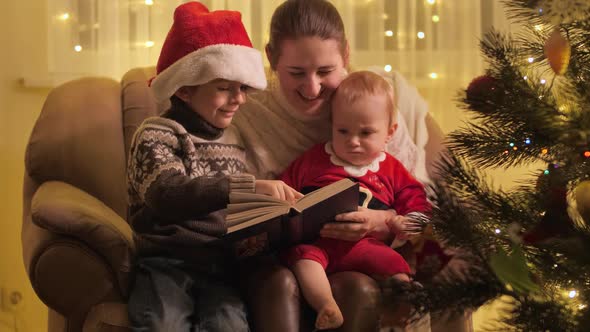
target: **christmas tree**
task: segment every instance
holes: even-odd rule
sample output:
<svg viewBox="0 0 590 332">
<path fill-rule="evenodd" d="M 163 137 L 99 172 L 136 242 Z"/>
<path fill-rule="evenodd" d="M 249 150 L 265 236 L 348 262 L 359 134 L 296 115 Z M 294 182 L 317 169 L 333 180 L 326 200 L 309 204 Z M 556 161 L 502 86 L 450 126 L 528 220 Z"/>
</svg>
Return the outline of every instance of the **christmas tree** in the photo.
<svg viewBox="0 0 590 332">
<path fill-rule="evenodd" d="M 439 166 L 441 177 L 433 184 L 433 225 L 437 236 L 449 246 L 466 253 L 467 273 L 447 276 L 425 284 L 422 290 L 407 295 L 418 313 L 443 311 L 452 308 L 458 312 L 474 309 L 496 299 L 510 298 L 510 307 L 494 330 L 519 331 L 590 331 L 590 159 L 590 2 L 586 0 L 511 0 L 503 2 L 509 18 L 526 27 L 522 33 L 512 35 L 492 30 L 483 37 L 480 48 L 489 66 L 484 75 L 474 79 L 459 97 L 459 103 L 473 117 L 464 126 L 448 135 L 448 156 Z M 528 165 L 544 165 L 509 191 L 493 188 L 481 170 L 487 168 L 505 168 Z"/>
</svg>

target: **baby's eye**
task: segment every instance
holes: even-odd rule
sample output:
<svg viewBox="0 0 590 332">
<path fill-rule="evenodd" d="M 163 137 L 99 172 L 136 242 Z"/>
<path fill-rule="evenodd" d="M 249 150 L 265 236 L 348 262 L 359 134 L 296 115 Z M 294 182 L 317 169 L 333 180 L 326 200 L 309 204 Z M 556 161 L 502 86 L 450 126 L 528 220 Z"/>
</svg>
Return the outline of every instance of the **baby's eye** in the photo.
<svg viewBox="0 0 590 332">
<path fill-rule="evenodd" d="M 373 134 L 375 132 L 373 131 L 362 131 L 361 134 L 362 136 L 367 137 Z"/>
<path fill-rule="evenodd" d="M 349 132 L 345 129 L 339 129 L 336 131 L 340 134 L 344 134 L 343 135 L 348 133 Z"/>
<path fill-rule="evenodd" d="M 251 87 L 246 85 L 242 85 L 241 84 L 240 89 L 242 92 L 246 92 L 246 93 L 250 91 L 251 89 Z"/>
<path fill-rule="evenodd" d="M 320 76 L 325 76 L 331 73 L 334 70 L 321 70 L 323 71 L 319 71 L 316 73 Z"/>
<path fill-rule="evenodd" d="M 229 87 L 223 86 L 219 86 L 216 88 L 220 91 L 229 91 L 230 89 Z"/>
<path fill-rule="evenodd" d="M 289 74 L 294 77 L 299 77 L 304 76 L 305 73 L 303 72 L 290 72 Z"/>
</svg>

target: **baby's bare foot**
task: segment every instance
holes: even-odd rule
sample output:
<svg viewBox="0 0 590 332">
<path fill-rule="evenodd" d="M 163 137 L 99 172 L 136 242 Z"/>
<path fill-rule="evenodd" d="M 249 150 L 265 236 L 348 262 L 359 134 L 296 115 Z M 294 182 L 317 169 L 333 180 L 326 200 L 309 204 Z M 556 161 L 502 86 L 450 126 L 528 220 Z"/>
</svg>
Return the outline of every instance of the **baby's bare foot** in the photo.
<svg viewBox="0 0 590 332">
<path fill-rule="evenodd" d="M 331 329 L 339 327 L 343 324 L 343 316 L 338 306 L 335 302 L 326 305 L 318 312 L 315 324 L 315 327 L 319 330 Z"/>
</svg>

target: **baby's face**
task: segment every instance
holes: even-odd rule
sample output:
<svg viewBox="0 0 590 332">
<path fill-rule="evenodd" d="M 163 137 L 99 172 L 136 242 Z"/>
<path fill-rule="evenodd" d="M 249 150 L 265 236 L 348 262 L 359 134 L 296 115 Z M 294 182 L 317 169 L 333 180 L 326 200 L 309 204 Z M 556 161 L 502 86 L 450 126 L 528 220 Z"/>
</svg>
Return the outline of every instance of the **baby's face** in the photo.
<svg viewBox="0 0 590 332">
<path fill-rule="evenodd" d="M 390 114 L 387 107 L 386 95 L 366 95 L 351 103 L 346 102 L 343 98 L 336 97 L 332 102 L 332 143 L 335 154 L 341 159 L 355 166 L 362 166 L 370 164 L 384 150 L 387 143 L 393 134 L 397 124 L 390 126 Z"/>
<path fill-rule="evenodd" d="M 218 128 L 224 128 L 228 127 L 240 106 L 246 102 L 247 94 L 249 87 L 239 82 L 217 79 L 198 86 L 188 87 L 183 87 L 184 94 L 181 96 L 176 94 L 188 104 L 193 111 L 197 113 L 206 121 L 210 124 Z"/>
</svg>

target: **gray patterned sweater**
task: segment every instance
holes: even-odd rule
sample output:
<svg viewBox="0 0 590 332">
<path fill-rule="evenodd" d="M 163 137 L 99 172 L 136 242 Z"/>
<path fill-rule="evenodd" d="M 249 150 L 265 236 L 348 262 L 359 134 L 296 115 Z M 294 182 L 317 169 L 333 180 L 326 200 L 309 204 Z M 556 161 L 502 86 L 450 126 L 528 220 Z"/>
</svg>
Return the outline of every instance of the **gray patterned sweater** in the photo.
<svg viewBox="0 0 590 332">
<path fill-rule="evenodd" d="M 245 153 L 237 133 L 232 127 L 224 130 L 211 126 L 179 99 L 173 97 L 171 109 L 160 117 L 147 118 L 135 133 L 129 155 L 128 166 L 128 187 L 129 219 L 135 234 L 139 253 L 144 255 L 169 254 L 185 258 L 201 258 L 211 250 L 196 250 L 225 234 L 227 230 L 225 223 L 225 209 L 229 201 L 229 192 L 234 191 L 254 191 L 254 176 L 242 173 L 245 169 Z"/>
</svg>

